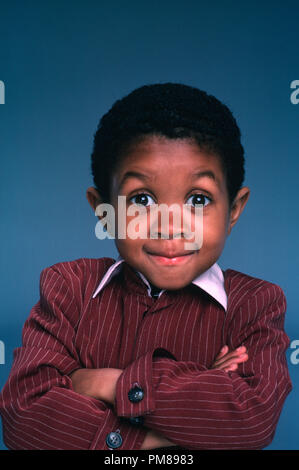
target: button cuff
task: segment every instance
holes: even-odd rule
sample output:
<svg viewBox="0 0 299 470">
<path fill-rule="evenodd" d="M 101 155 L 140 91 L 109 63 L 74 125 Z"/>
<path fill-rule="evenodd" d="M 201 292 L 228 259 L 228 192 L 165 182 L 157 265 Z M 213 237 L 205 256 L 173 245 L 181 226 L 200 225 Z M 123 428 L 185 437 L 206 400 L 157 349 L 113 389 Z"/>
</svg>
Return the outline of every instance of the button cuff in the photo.
<svg viewBox="0 0 299 470">
<path fill-rule="evenodd" d="M 119 432 L 115 431 L 116 432 L 110 432 L 106 437 L 106 443 L 109 449 L 114 449 L 119 448 L 122 444 L 123 441 L 121 436 Z"/>
<path fill-rule="evenodd" d="M 138 403 L 143 400 L 144 396 L 144 392 L 142 388 L 140 386 L 136 385 L 130 389 L 128 393 L 128 397 L 131 403 Z"/>
</svg>

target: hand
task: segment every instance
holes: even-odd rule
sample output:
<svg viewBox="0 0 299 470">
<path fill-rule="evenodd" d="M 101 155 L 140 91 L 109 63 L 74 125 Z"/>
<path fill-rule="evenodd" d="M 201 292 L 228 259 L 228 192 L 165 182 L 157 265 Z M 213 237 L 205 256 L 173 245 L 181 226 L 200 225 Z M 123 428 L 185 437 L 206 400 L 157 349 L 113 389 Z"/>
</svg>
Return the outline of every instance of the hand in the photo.
<svg viewBox="0 0 299 470">
<path fill-rule="evenodd" d="M 92 397 L 113 405 L 115 400 L 115 393 L 117 380 L 123 371 L 119 369 L 108 368 L 96 369 L 86 369 L 84 368 L 75 370 L 70 376 L 72 383 L 73 390 L 78 393 Z M 154 431 L 149 430 L 146 435 L 143 443 L 141 449 L 150 449 L 173 446 L 174 444 L 169 441 L 165 438 Z"/>
<path fill-rule="evenodd" d="M 78 393 L 92 397 L 113 405 L 115 401 L 116 389 L 116 384 L 119 377 L 122 373 L 123 370 L 111 368 L 104 368 L 100 369 L 78 369 L 71 374 L 70 377 L 72 381 L 73 390 Z"/>
<path fill-rule="evenodd" d="M 233 351 L 229 352 L 229 348 L 226 344 L 220 351 L 215 360 L 211 368 L 212 369 L 216 369 L 226 371 L 224 372 L 234 371 L 238 368 L 238 364 L 246 362 L 248 360 L 248 356 L 247 351 L 245 346 L 242 346 Z"/>
</svg>

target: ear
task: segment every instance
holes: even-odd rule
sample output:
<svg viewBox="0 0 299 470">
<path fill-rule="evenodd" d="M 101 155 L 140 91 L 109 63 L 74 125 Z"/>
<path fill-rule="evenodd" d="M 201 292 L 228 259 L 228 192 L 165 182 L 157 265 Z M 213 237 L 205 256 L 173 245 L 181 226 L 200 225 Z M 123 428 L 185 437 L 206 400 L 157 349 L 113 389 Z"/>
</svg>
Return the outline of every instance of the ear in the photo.
<svg viewBox="0 0 299 470">
<path fill-rule="evenodd" d="M 102 199 L 95 187 L 89 187 L 86 192 L 86 196 L 88 201 L 90 205 L 93 209 L 95 211 L 97 206 L 101 203 L 102 203 Z"/>
<path fill-rule="evenodd" d="M 233 226 L 235 225 L 244 209 L 249 198 L 250 193 L 250 189 L 247 187 L 242 187 L 238 192 L 233 202 L 232 206 L 230 210 L 229 224 L 228 229 L 228 234 L 230 234 Z"/>
</svg>

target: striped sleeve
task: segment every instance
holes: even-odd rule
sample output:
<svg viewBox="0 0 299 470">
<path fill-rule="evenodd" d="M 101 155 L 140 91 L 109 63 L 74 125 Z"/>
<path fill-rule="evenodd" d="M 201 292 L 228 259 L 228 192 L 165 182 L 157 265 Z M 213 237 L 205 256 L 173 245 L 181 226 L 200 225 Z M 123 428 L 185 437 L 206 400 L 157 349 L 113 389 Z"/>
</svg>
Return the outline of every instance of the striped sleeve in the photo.
<svg viewBox="0 0 299 470">
<path fill-rule="evenodd" d="M 123 446 L 128 449 L 139 449 L 145 437 L 145 430 L 134 428 L 119 420 L 111 408 L 101 401 L 74 392 L 69 374 L 82 366 L 75 345 L 75 325 L 79 318 L 80 306 L 76 300 L 72 287 L 55 268 L 51 267 L 42 271 L 40 279 L 40 300 L 32 309 L 29 317 L 24 326 L 22 347 L 15 350 L 13 366 L 8 379 L 1 393 L 0 408 L 3 424 L 4 442 L 9 449 L 25 450 L 29 449 L 44 450 L 107 449 L 106 436 L 111 432 L 119 430 L 123 439 Z"/>
<path fill-rule="evenodd" d="M 130 413 L 143 412 L 146 426 L 159 432 L 175 444 L 188 449 L 261 449 L 269 445 L 273 438 L 280 413 L 285 399 L 292 388 L 288 372 L 285 355 L 289 342 L 288 338 L 284 331 L 284 319 L 286 303 L 282 290 L 274 284 L 267 283 L 254 294 L 249 295 L 235 311 L 229 326 L 226 342 L 232 350 L 241 345 L 247 346 L 249 360 L 240 366 L 236 372 L 226 372 L 219 370 L 203 370 L 202 366 L 193 362 L 176 361 L 172 359 L 155 357 L 149 361 L 149 357 L 142 359 L 146 367 L 142 376 L 138 361 L 131 365 L 125 394 L 125 382 L 118 385 L 119 413 L 126 416 Z M 146 394 L 143 407 L 139 404 L 135 408 L 129 403 L 127 392 L 129 385 L 138 380 L 146 384 Z"/>
<path fill-rule="evenodd" d="M 157 348 L 149 351 L 144 355 L 134 361 L 124 369 L 117 382 L 116 387 L 115 409 L 118 416 L 128 418 L 141 416 L 152 413 L 156 408 L 154 391 L 153 386 L 153 361 L 155 361 L 159 358 L 169 358 L 175 361 L 175 357 L 168 351 L 162 348 Z M 143 395 L 143 399 L 136 402 L 129 401 L 129 393 L 136 385 L 142 389 Z M 203 365 L 202 369 L 206 369 Z"/>
</svg>

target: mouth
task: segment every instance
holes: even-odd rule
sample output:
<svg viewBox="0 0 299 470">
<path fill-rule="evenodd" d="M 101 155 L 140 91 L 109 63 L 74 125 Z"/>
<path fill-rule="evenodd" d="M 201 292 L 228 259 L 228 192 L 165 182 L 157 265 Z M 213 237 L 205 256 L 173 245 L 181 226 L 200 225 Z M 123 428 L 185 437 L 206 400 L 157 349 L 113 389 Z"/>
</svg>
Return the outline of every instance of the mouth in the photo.
<svg viewBox="0 0 299 470">
<path fill-rule="evenodd" d="M 187 263 L 194 254 L 198 252 L 199 251 L 191 251 L 188 253 L 178 253 L 174 254 L 159 252 L 155 252 L 155 253 L 147 251 L 147 254 L 151 260 L 155 262 L 157 264 L 165 266 L 172 266 L 181 265 Z"/>
</svg>

